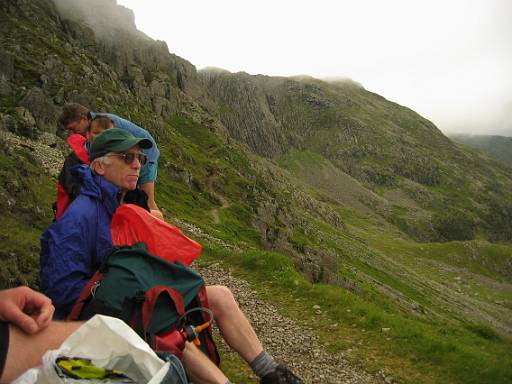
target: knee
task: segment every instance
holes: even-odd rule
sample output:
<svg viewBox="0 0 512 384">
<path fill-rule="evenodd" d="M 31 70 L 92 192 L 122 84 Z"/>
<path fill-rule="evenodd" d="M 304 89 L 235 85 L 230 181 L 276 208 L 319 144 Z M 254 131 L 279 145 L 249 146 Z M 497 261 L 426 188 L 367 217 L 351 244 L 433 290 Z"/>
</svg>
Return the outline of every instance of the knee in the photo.
<svg viewBox="0 0 512 384">
<path fill-rule="evenodd" d="M 230 289 L 224 286 L 207 286 L 206 289 L 209 304 L 211 309 L 217 317 L 227 312 L 235 311 L 239 310 L 238 305 Z"/>
</svg>

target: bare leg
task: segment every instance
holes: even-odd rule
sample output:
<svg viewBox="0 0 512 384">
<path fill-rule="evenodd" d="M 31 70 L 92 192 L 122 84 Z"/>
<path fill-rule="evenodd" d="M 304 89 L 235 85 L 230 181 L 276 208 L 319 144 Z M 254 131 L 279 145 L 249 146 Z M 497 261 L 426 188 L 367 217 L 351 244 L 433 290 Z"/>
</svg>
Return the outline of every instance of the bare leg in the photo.
<svg viewBox="0 0 512 384">
<path fill-rule="evenodd" d="M 183 357 L 187 372 L 187 373 L 194 383 L 203 384 L 224 384 L 227 382 L 227 378 L 213 362 L 206 357 L 196 346 L 191 343 L 187 342 L 186 346 L 183 352 Z"/>
<path fill-rule="evenodd" d="M 262 346 L 254 330 L 245 316 L 240 309 L 231 292 L 227 287 L 221 286 L 207 286 L 206 289 L 210 308 L 214 314 L 216 322 L 223 337 L 230 346 L 248 363 L 252 362 L 263 350 Z"/>
<path fill-rule="evenodd" d="M 8 352 L 4 369 L 0 382 L 3 383 L 8 383 L 30 368 L 40 365 L 43 354 L 48 350 L 57 349 L 66 338 L 83 324 L 83 322 L 51 322 L 49 326 L 38 333 L 30 335 L 25 333 L 15 326 L 10 325 L 9 345 Z"/>
</svg>

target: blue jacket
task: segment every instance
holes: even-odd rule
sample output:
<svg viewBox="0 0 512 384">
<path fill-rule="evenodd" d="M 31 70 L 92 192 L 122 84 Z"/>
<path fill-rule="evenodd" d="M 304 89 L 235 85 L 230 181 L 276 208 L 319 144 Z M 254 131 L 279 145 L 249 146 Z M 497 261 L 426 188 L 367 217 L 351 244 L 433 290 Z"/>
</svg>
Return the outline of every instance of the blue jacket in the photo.
<svg viewBox="0 0 512 384">
<path fill-rule="evenodd" d="M 80 194 L 72 203 L 61 218 L 50 225 L 41 236 L 40 271 L 40 287 L 42 292 L 51 298 L 56 309 L 55 318 L 66 318 L 83 288 L 101 264 L 107 251 L 112 245 L 110 230 L 110 226 L 112 215 L 119 205 L 119 188 L 102 177 L 93 174 L 86 165 L 82 165 L 77 170 L 81 175 L 83 182 Z"/>
</svg>

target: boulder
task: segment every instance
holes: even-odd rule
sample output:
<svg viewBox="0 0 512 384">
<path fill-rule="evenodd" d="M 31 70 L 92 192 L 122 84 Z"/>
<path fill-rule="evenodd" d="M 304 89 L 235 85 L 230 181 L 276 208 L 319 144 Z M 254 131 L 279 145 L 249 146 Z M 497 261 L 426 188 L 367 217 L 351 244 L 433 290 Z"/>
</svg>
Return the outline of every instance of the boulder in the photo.
<svg viewBox="0 0 512 384">
<path fill-rule="evenodd" d="M 52 100 L 38 87 L 31 88 L 19 103 L 20 106 L 26 108 L 35 120 L 35 124 L 39 130 L 51 133 L 56 133 L 57 122 L 60 111 L 60 109 L 54 105 Z"/>
<path fill-rule="evenodd" d="M 37 137 L 37 131 L 36 122 L 32 114 L 27 108 L 23 107 L 16 107 L 15 109 L 18 119 L 16 119 L 14 125 L 10 124 L 9 127 L 12 132 L 18 135 L 27 137 L 32 139 Z"/>
</svg>

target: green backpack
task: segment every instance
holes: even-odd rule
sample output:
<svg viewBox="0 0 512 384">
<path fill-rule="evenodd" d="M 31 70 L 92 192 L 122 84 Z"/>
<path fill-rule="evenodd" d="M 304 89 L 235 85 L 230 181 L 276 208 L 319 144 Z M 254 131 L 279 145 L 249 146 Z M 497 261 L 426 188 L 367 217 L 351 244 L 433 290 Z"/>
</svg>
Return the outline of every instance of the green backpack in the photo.
<svg viewBox="0 0 512 384">
<path fill-rule="evenodd" d="M 69 317 L 70 320 L 86 320 L 97 314 L 102 314 L 120 318 L 130 326 L 157 351 L 170 352 L 180 357 L 186 341 L 195 341 L 214 363 L 219 364 L 220 360 L 211 332 L 212 314 L 208 307 L 204 281 L 198 273 L 179 262 L 170 262 L 153 255 L 147 251 L 145 243 L 140 242 L 131 246 L 113 247 L 107 255 L 101 267 L 89 281 L 74 306 Z M 201 332 L 197 332 L 198 328 L 207 328 Z"/>
</svg>

